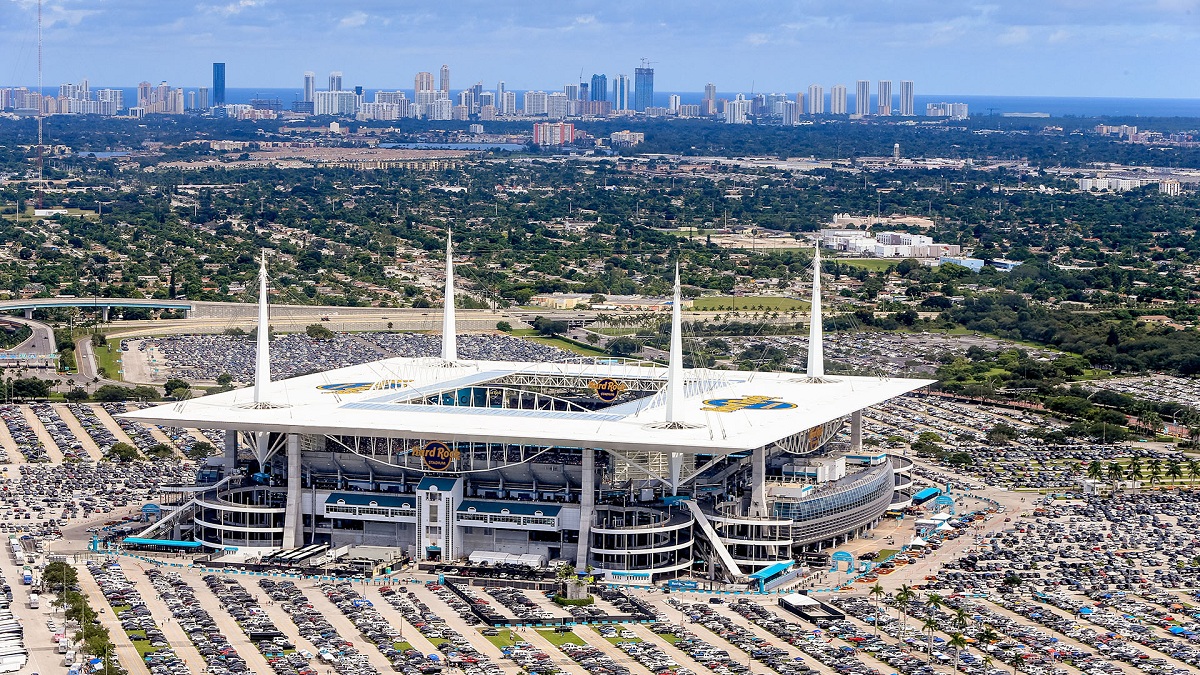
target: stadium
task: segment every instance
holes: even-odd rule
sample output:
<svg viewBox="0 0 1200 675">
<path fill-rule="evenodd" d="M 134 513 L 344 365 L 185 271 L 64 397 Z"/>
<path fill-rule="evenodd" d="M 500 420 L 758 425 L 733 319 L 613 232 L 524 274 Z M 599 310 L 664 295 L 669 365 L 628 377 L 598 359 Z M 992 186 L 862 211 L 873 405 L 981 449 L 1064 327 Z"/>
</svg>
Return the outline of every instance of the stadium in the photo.
<svg viewBox="0 0 1200 675">
<path fill-rule="evenodd" d="M 738 583 L 807 552 L 828 548 L 869 531 L 889 510 L 908 506 L 909 460 L 862 447 L 861 410 L 932 383 L 926 380 L 825 375 L 821 350 L 820 275 L 814 275 L 808 374 L 683 368 L 678 278 L 668 366 L 636 361 L 588 358 L 549 363 L 460 360 L 456 355 L 453 302 L 444 309 L 441 358 L 395 358 L 274 382 L 270 381 L 266 261 L 261 276 L 255 386 L 127 413 L 132 420 L 168 426 L 226 430 L 224 452 L 201 469 L 196 485 L 169 488 L 161 519 L 139 534 L 140 540 L 193 541 L 217 554 L 262 555 L 318 544 L 395 547 L 417 561 L 484 560 L 511 554 L 541 561 L 566 561 L 610 581 L 654 582 L 687 574 Z M 447 241 L 446 296 L 454 297 L 452 264 Z"/>
</svg>

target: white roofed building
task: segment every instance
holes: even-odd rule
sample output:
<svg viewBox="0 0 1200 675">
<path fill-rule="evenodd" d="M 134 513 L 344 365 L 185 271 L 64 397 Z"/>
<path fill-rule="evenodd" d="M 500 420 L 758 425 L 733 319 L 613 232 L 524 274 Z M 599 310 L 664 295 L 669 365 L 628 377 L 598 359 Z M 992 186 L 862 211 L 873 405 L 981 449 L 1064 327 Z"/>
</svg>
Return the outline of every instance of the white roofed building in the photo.
<svg viewBox="0 0 1200 675">
<path fill-rule="evenodd" d="M 611 579 L 636 570 L 657 579 L 690 571 L 699 558 L 717 561 L 708 572 L 734 582 L 802 551 L 830 546 L 863 533 L 879 521 L 905 483 L 909 461 L 891 457 L 869 464 L 828 458 L 840 452 L 861 456 L 861 410 L 932 383 L 926 380 L 825 375 L 819 348 L 810 359 L 809 374 L 683 369 L 680 306 L 677 281 L 669 366 L 592 357 L 549 363 L 459 360 L 451 337 L 438 358 L 395 358 L 274 382 L 256 376 L 256 386 L 126 413 L 128 419 L 175 427 L 227 430 L 225 453 L 211 484 L 177 488 L 173 510 L 139 536 L 162 534 L 192 538 L 213 549 L 281 550 L 314 544 L 397 546 L 419 561 L 463 559 L 482 552 L 548 560 L 566 559 Z M 829 442 L 849 422 L 850 442 L 835 452 Z M 443 332 L 453 337 L 453 307 L 448 307 Z M 453 297 L 453 273 L 448 262 L 447 297 Z M 267 341 L 262 340 L 259 360 L 267 358 Z"/>
</svg>

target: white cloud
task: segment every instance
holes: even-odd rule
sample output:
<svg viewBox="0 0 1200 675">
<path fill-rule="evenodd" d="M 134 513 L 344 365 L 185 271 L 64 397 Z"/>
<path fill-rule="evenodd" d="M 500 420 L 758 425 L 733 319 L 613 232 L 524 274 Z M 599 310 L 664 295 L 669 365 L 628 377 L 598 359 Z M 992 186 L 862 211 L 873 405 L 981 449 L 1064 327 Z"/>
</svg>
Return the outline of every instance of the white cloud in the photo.
<svg viewBox="0 0 1200 675">
<path fill-rule="evenodd" d="M 237 0 L 224 5 L 206 6 L 207 11 L 227 17 L 238 15 L 245 10 L 260 6 L 264 4 L 266 0 Z"/>
<path fill-rule="evenodd" d="M 747 35 L 745 39 L 747 43 L 753 46 L 760 46 L 768 44 L 770 41 L 770 36 L 765 33 L 754 33 Z"/>
<path fill-rule="evenodd" d="M 997 40 L 1000 44 L 1011 45 L 1026 43 L 1030 40 L 1031 36 L 1030 30 L 1026 27 L 1022 26 L 1012 26 L 997 37 Z"/>
<path fill-rule="evenodd" d="M 1067 42 L 1072 38 L 1072 34 L 1067 29 L 1059 29 L 1050 34 L 1047 39 L 1050 44 L 1059 44 Z"/>
<path fill-rule="evenodd" d="M 364 26 L 367 22 L 370 15 L 360 10 L 352 13 L 342 18 L 339 22 L 339 27 L 344 28 L 356 28 Z"/>
</svg>

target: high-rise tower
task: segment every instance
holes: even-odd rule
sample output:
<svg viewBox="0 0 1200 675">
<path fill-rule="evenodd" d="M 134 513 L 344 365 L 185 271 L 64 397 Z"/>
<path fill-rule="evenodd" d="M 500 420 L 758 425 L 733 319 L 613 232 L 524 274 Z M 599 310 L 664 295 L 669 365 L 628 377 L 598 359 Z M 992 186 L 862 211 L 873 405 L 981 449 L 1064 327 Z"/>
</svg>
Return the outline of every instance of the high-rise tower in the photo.
<svg viewBox="0 0 1200 675">
<path fill-rule="evenodd" d="M 432 73 L 423 71 L 416 73 L 414 91 L 418 93 L 425 91 L 434 91 L 434 82 Z"/>
<path fill-rule="evenodd" d="M 899 101 L 899 114 L 902 116 L 915 116 L 914 96 L 915 92 L 914 87 L 914 82 L 909 80 L 903 80 L 900 82 Z"/>
<path fill-rule="evenodd" d="M 831 87 L 829 113 L 836 115 L 844 115 L 847 111 L 847 89 L 844 85 L 838 84 Z"/>
<path fill-rule="evenodd" d="M 654 86 L 654 69 L 648 66 L 649 62 L 643 59 L 643 65 L 635 69 L 635 80 L 634 85 L 633 108 L 638 111 L 643 111 L 648 107 L 653 106 Z"/>
<path fill-rule="evenodd" d="M 215 107 L 223 106 L 226 102 L 225 75 L 225 63 L 213 63 L 213 87 L 212 91 L 213 105 Z"/>
<path fill-rule="evenodd" d="M 878 111 L 878 115 L 883 116 L 890 116 L 892 113 L 892 81 L 878 81 L 878 99 L 877 103 Z"/>
<path fill-rule="evenodd" d="M 823 89 L 822 85 L 812 84 L 808 89 L 808 114 L 813 115 L 825 114 L 824 101 L 825 101 Z"/>
<path fill-rule="evenodd" d="M 603 74 L 592 74 L 590 85 L 590 95 L 592 101 L 603 101 L 607 99 L 609 90 L 607 76 Z"/>
<path fill-rule="evenodd" d="M 343 73 L 340 71 L 332 71 L 329 76 L 329 91 L 342 91 L 342 81 Z"/>
<path fill-rule="evenodd" d="M 303 102 L 311 102 L 314 100 L 315 88 L 315 73 L 312 71 L 306 71 L 304 74 L 304 95 Z"/>
<path fill-rule="evenodd" d="M 613 89 L 613 110 L 631 110 L 632 83 L 629 77 L 624 74 L 618 74 L 614 80 Z"/>
<path fill-rule="evenodd" d="M 862 116 L 870 115 L 871 111 L 870 100 L 871 100 L 870 91 L 870 85 L 869 81 L 859 79 L 856 83 L 856 91 L 855 114 Z"/>
<path fill-rule="evenodd" d="M 440 85 L 439 90 L 448 97 L 450 90 L 450 70 L 448 64 L 442 64 L 440 71 Z"/>
<path fill-rule="evenodd" d="M 712 83 L 707 83 L 704 88 L 704 94 L 701 105 L 701 114 L 707 116 L 716 115 L 716 86 Z"/>
</svg>

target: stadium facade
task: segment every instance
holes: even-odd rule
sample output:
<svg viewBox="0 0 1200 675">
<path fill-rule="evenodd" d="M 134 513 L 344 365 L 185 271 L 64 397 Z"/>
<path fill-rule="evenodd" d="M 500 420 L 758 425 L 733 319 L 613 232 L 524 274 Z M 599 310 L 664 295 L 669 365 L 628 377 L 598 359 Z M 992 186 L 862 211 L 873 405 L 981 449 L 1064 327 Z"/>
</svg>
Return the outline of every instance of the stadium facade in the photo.
<svg viewBox="0 0 1200 675">
<path fill-rule="evenodd" d="M 226 430 L 224 454 L 212 460 L 197 485 L 174 487 L 163 518 L 139 536 L 195 540 L 214 550 L 262 554 L 318 543 L 398 547 L 418 561 L 453 560 L 473 555 L 519 554 L 566 561 L 610 580 L 655 581 L 690 572 L 734 582 L 801 553 L 837 545 L 874 527 L 889 509 L 906 506 L 909 461 L 862 447 L 861 410 L 932 383 L 925 380 L 824 375 L 819 275 L 815 274 L 808 374 L 684 369 L 677 280 L 668 366 L 616 359 L 579 358 L 550 364 L 462 360 L 456 355 L 453 302 L 445 303 L 441 358 L 395 358 L 274 382 L 270 381 L 266 263 L 262 267 L 255 386 L 128 413 L 124 416 L 148 424 Z M 454 298 L 453 271 L 448 239 L 445 298 Z"/>
</svg>

